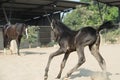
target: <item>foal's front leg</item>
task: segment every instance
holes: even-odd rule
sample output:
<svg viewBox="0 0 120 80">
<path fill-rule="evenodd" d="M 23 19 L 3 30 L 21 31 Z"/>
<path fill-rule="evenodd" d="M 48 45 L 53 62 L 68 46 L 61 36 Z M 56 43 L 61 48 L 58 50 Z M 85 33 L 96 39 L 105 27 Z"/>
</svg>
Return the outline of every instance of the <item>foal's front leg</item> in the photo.
<svg viewBox="0 0 120 80">
<path fill-rule="evenodd" d="M 78 46 L 77 49 L 78 58 L 78 62 L 76 66 L 72 67 L 74 68 L 72 69 L 67 73 L 65 77 L 63 77 L 63 79 L 66 78 L 68 78 L 73 72 L 77 70 L 77 68 L 79 68 L 85 61 L 84 50 L 84 46 Z"/>
<path fill-rule="evenodd" d="M 60 48 L 60 49 L 56 51 L 56 52 L 51 54 L 49 57 L 47 65 L 45 69 L 45 71 L 44 80 L 47 80 L 48 76 L 49 67 L 52 59 L 54 59 L 52 58 L 61 54 L 63 54 L 64 51 Z"/>
<path fill-rule="evenodd" d="M 64 56 L 63 60 L 61 64 L 60 71 L 57 77 L 59 79 L 61 76 L 63 70 L 65 66 L 67 60 L 70 54 L 70 51 L 67 51 Z"/>
</svg>

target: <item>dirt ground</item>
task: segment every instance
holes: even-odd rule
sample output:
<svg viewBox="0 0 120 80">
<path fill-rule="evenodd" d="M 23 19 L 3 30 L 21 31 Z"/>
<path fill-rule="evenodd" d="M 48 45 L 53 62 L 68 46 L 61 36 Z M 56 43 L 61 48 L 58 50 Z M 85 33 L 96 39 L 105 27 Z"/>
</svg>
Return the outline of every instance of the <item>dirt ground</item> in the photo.
<svg viewBox="0 0 120 80">
<path fill-rule="evenodd" d="M 47 64 L 48 58 L 50 54 L 58 49 L 58 46 L 54 47 L 38 48 L 25 49 L 21 49 L 20 52 L 22 55 L 23 56 L 11 55 L 3 55 L 3 50 L 0 50 L 0 80 L 44 80 L 44 72 L 46 64 Z M 74 72 L 68 80 L 103 80 L 104 76 L 96 60 L 90 53 L 88 49 L 88 47 L 85 48 L 85 52 L 86 62 L 75 72 Z M 107 66 L 107 74 L 109 78 L 109 80 L 120 80 L 120 61 L 119 63 L 120 57 L 120 45 L 116 44 L 117 45 L 101 45 L 100 48 L 100 52 L 104 58 L 106 62 Z M 60 56 L 54 58 L 51 63 L 49 71 L 48 80 L 58 80 L 60 79 L 55 79 L 58 73 L 60 68 L 60 64 L 62 60 L 63 56 L 64 55 L 60 55 Z M 72 52 L 67 62 L 66 66 L 63 71 L 62 77 L 72 68 L 77 64 L 77 60 L 78 58 L 76 52 Z M 91 79 L 91 77 L 93 78 L 95 79 Z"/>
</svg>

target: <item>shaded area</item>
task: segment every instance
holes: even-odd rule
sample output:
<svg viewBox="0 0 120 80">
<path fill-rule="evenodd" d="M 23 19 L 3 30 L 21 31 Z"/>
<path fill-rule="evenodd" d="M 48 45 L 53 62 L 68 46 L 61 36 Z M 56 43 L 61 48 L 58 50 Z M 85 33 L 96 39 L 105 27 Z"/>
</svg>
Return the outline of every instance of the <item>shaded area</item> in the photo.
<svg viewBox="0 0 120 80">
<path fill-rule="evenodd" d="M 46 52 L 37 52 L 27 51 L 23 51 L 25 52 L 20 52 L 26 55 L 37 54 L 41 54 L 39 55 L 46 54 Z"/>
<path fill-rule="evenodd" d="M 0 55 L 4 54 L 3 53 L 3 51 L 0 51 Z"/>
</svg>

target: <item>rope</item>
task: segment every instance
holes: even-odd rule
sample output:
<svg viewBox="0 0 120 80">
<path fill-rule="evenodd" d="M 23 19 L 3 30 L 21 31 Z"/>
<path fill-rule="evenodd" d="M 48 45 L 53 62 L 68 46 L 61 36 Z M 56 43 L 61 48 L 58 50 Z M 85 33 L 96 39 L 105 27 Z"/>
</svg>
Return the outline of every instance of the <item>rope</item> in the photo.
<svg viewBox="0 0 120 80">
<path fill-rule="evenodd" d="M 46 10 L 44 10 L 48 20 L 51 25 L 51 21 Z"/>
</svg>

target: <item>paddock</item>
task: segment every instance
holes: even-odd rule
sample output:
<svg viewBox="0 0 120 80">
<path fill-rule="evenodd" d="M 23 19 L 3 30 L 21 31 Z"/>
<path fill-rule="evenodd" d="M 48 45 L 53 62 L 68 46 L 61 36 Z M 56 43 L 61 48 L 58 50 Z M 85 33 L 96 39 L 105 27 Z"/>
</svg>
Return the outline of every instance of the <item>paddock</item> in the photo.
<svg viewBox="0 0 120 80">
<path fill-rule="evenodd" d="M 5 55 L 3 54 L 3 50 L 0 50 L 0 80 L 43 80 L 44 78 L 44 74 L 46 63 L 47 65 L 48 58 L 50 54 L 51 53 L 55 51 L 59 48 L 59 46 L 55 46 L 53 47 L 35 48 L 25 49 L 21 49 L 20 52 L 22 55 L 23 56 L 13 55 Z M 119 64 L 120 56 L 120 45 L 118 44 L 111 44 L 107 45 L 101 45 L 100 47 L 100 51 L 106 62 L 107 66 L 107 73 L 110 79 L 111 80 L 119 80 L 120 78 L 120 62 Z M 85 48 L 85 53 L 86 61 L 78 70 L 74 72 L 70 78 L 67 80 L 92 80 L 91 77 L 92 77 L 96 78 L 93 80 L 102 80 L 101 77 L 103 78 L 103 76 L 101 74 L 102 72 L 97 62 L 93 56 L 90 53 L 88 49 L 88 47 Z M 62 60 L 63 56 L 62 54 L 61 56 L 55 57 L 50 66 L 50 68 L 48 80 L 58 80 L 60 79 L 55 79 L 58 73 L 60 68 L 60 64 Z M 68 60 L 65 68 L 63 71 L 62 78 L 77 62 L 77 56 L 76 52 L 72 52 Z"/>
</svg>

